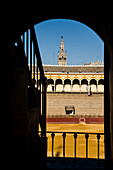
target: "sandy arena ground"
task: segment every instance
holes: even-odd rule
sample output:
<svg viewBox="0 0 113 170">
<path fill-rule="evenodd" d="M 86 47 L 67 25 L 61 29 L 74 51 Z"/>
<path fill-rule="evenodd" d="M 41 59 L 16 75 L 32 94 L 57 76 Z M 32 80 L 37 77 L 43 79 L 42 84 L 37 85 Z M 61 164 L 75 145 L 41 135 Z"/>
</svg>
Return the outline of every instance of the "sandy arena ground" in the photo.
<svg viewBox="0 0 113 170">
<path fill-rule="evenodd" d="M 72 132 L 79 132 L 100 133 L 104 133 L 104 124 L 85 124 L 81 123 L 83 124 L 47 124 L 47 126 L 46 130 L 55 132 L 53 131 Z M 88 158 L 98 158 L 98 147 L 97 135 L 89 135 L 88 144 Z M 86 156 L 86 142 L 85 135 L 83 134 L 79 134 L 77 138 L 77 142 L 76 147 L 77 148 L 76 152 L 76 156 L 80 158 L 85 158 Z M 63 157 L 63 139 L 62 134 L 55 134 L 54 143 L 54 158 L 55 156 L 59 157 Z M 66 140 L 65 147 L 65 156 L 68 157 L 74 157 L 74 138 L 73 134 L 67 134 L 66 137 L 65 142 Z M 47 156 L 50 157 L 52 156 L 52 141 L 51 134 L 47 134 L 48 139 L 47 146 Z M 105 158 L 104 153 L 104 135 L 101 135 L 100 142 L 100 148 L 99 150 L 100 154 L 100 158 L 103 159 Z"/>
</svg>

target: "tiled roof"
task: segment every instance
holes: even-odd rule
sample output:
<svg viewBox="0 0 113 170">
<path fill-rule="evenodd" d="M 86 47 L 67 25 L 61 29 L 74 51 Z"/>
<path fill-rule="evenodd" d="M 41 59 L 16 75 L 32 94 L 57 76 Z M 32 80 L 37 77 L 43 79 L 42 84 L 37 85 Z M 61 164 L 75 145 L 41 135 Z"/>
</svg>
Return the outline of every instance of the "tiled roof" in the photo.
<svg viewBox="0 0 113 170">
<path fill-rule="evenodd" d="M 44 72 L 104 72 L 104 66 L 102 65 L 68 65 L 64 66 L 52 65 L 43 65 Z"/>
</svg>

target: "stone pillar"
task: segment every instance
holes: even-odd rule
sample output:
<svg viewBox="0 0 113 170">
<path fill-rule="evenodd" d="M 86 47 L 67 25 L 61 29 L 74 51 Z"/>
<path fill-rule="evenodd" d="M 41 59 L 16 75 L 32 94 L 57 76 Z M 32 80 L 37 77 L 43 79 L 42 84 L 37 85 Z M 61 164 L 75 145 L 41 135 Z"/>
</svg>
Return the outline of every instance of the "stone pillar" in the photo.
<svg viewBox="0 0 113 170">
<path fill-rule="evenodd" d="M 54 79 L 54 92 L 56 92 L 56 88 L 55 85 L 56 81 Z"/>
<path fill-rule="evenodd" d="M 97 94 L 98 92 L 98 80 L 97 82 Z"/>
<path fill-rule="evenodd" d="M 88 80 L 88 87 L 89 85 L 91 90 L 90 80 Z"/>
<path fill-rule="evenodd" d="M 112 47 L 110 57 L 110 63 L 109 78 L 109 91 L 110 93 L 109 92 L 110 96 L 110 132 L 111 146 L 111 166 L 113 169 L 113 44 Z"/>
<path fill-rule="evenodd" d="M 64 91 L 64 80 L 62 80 L 63 88 L 63 93 Z"/>
<path fill-rule="evenodd" d="M 112 149 L 111 148 L 112 141 L 111 143 L 111 136 L 112 134 L 111 129 L 111 125 L 113 122 L 111 120 L 111 114 L 112 116 L 110 108 L 112 106 L 111 99 L 110 100 L 111 94 L 110 87 L 113 85 L 111 80 L 109 80 L 113 77 L 111 76 L 110 78 L 110 55 L 107 48 L 106 47 L 105 45 L 104 47 L 104 68 L 105 66 L 104 78 L 105 82 L 108 82 L 106 83 L 105 84 L 105 90 L 104 97 L 105 101 L 104 110 L 104 124 L 105 140 L 105 168 L 106 170 L 109 166 L 111 161 L 111 156 L 113 153 L 111 155 L 112 150 L 111 152 Z"/>
<path fill-rule="evenodd" d="M 80 94 L 81 92 L 81 80 L 79 81 L 80 85 L 79 84 L 80 87 Z"/>
<path fill-rule="evenodd" d="M 73 81 L 71 79 L 71 92 L 73 92 L 73 83 L 72 85 Z"/>
<path fill-rule="evenodd" d="M 88 95 L 90 95 L 91 85 L 90 86 L 90 81 L 88 79 L 88 84 L 87 89 Z"/>
</svg>

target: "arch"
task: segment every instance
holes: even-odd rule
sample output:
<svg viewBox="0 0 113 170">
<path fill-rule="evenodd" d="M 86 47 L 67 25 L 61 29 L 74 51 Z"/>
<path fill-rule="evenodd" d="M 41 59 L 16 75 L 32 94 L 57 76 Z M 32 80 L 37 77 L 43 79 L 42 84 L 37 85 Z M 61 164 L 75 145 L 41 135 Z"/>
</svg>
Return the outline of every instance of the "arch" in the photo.
<svg viewBox="0 0 113 170">
<path fill-rule="evenodd" d="M 85 84 L 88 85 L 88 80 L 86 79 L 82 79 L 81 81 L 81 85 Z"/>
<path fill-rule="evenodd" d="M 62 79 L 56 79 L 55 83 L 56 85 L 61 84 L 62 84 Z"/>
<path fill-rule="evenodd" d="M 65 79 L 64 81 L 64 85 L 69 84 L 71 85 L 71 80 L 69 79 Z"/>
<path fill-rule="evenodd" d="M 95 79 L 91 79 L 90 82 L 90 86 L 92 84 L 97 85 L 97 80 Z"/>
<path fill-rule="evenodd" d="M 47 85 L 54 84 L 54 80 L 52 79 L 47 79 Z"/>
<path fill-rule="evenodd" d="M 76 84 L 80 84 L 80 83 L 79 79 L 73 79 L 72 85 L 73 83 L 73 85 Z"/>
<path fill-rule="evenodd" d="M 105 19 L 106 16 L 105 15 L 99 16 L 97 11 L 97 15 L 94 16 L 92 11 L 90 15 L 87 15 L 86 13 L 83 15 L 82 16 L 79 12 L 78 15 L 73 16 L 71 13 L 71 18 L 75 20 L 77 20 L 87 25 L 91 28 L 105 41 L 107 46 L 106 51 L 107 51 L 109 55 L 106 55 L 107 63 L 108 64 L 109 64 L 109 59 L 112 58 L 112 54 L 111 51 L 113 51 L 112 41 L 112 22 L 111 15 L 108 16 L 109 21 L 108 23 Z M 20 15 L 16 15 L 18 19 L 16 21 L 14 16 L 13 18 L 10 25 L 12 26 L 8 29 L 11 29 L 9 30 L 11 37 L 9 38 L 14 40 L 17 34 L 21 32 L 22 33 L 28 28 L 32 26 L 38 22 L 39 23 L 45 20 L 45 18 L 51 19 L 53 15 L 46 18 L 45 16 L 43 17 L 44 16 L 40 16 L 40 18 L 38 13 L 37 16 L 31 15 L 29 19 L 29 14 L 26 18 L 26 22 L 24 22 L 25 18 L 23 11 L 21 14 L 17 12 Z M 113 162 L 113 157 L 110 156 L 113 154 L 113 149 L 110 149 L 113 148 L 113 132 L 111 128 L 111 132 L 109 126 L 112 126 L 113 124 L 112 118 L 110 122 L 110 118 L 112 117 L 113 113 L 112 111 L 110 113 L 109 110 L 110 106 L 109 105 L 109 101 L 107 102 L 106 102 L 105 106 L 107 106 L 108 112 L 109 113 L 104 115 L 106 115 L 105 124 L 106 124 L 105 128 L 107 137 L 106 138 L 105 143 L 106 159 L 107 163 L 111 162 L 109 161 L 111 157 L 112 162 Z M 110 95 L 110 103 L 112 103 L 112 96 L 111 98 L 112 93 L 109 94 L 108 95 L 108 90 L 106 93 L 107 94 L 107 99 L 109 99 L 109 95 Z M 110 74 L 110 78 L 111 78 L 109 83 L 111 88 L 113 87 L 112 84 L 112 78 Z M 108 67 L 106 70 L 108 76 L 108 70 L 112 71 L 112 68 L 108 65 Z M 21 23 L 19 27 L 18 25 L 18 20 L 21 19 Z M 10 12 L 8 18 L 10 19 Z M 110 143 L 112 147 L 110 148 Z M 111 66 L 113 65 L 111 62 Z M 113 107 L 111 104 L 111 108 Z M 28 11 L 25 12 L 28 13 Z M 111 136 L 111 141 L 110 139 Z M 15 26 L 16 24 L 16 28 Z M 109 154 L 111 153 L 111 155 Z M 113 167 L 113 163 L 112 164 Z"/>
<path fill-rule="evenodd" d="M 47 92 L 51 92 L 55 90 L 52 89 L 54 88 L 53 84 L 54 86 L 54 80 L 52 79 L 48 79 L 47 82 Z"/>
<path fill-rule="evenodd" d="M 80 84 L 79 86 L 80 82 L 79 79 L 74 79 L 72 83 L 73 84 L 72 91 L 75 92 L 80 92 Z"/>
<path fill-rule="evenodd" d="M 63 88 L 62 79 L 56 79 L 55 86 L 55 91 L 58 92 L 62 92 L 63 90 Z"/>
<path fill-rule="evenodd" d="M 81 92 L 87 92 L 88 80 L 86 79 L 82 79 L 81 82 Z"/>
<path fill-rule="evenodd" d="M 104 91 L 104 79 L 99 79 L 98 84 L 98 92 L 103 93 Z"/>
<path fill-rule="evenodd" d="M 80 17 L 82 16 L 78 15 L 73 17 L 74 16 L 69 17 L 72 19 L 68 19 L 69 20 L 73 21 L 77 21 L 83 24 L 94 31 L 104 42 L 108 37 L 106 37 L 105 32 L 101 29 L 100 29 L 102 25 L 100 24 L 107 24 L 103 22 L 98 23 L 97 22 L 95 27 L 94 23 L 94 19 L 92 13 L 91 15 L 84 18 L 84 16 Z M 45 17 L 41 17 L 40 19 L 36 18 L 34 19 L 34 23 L 32 19 L 30 20 L 32 21 L 29 21 L 29 18 L 28 21 L 31 22 L 33 25 L 36 25 L 42 23 L 46 22 L 45 23 L 51 20 L 53 20 L 53 19 L 50 18 L 53 18 L 53 17 L 49 17 L 45 19 Z M 54 21 L 55 20 L 59 19 L 59 17 L 55 17 L 54 16 Z M 65 17 L 65 16 L 61 18 L 65 20 L 68 20 Z M 101 22 L 101 18 L 99 18 L 99 19 Z M 98 21 L 98 18 L 96 18 L 97 19 Z"/>
<path fill-rule="evenodd" d="M 72 91 L 71 86 L 71 80 L 69 79 L 65 79 L 64 82 L 64 91 L 67 92 L 71 92 Z"/>
<path fill-rule="evenodd" d="M 99 79 L 98 81 L 98 85 L 101 84 L 105 85 L 104 84 L 104 79 Z"/>
<path fill-rule="evenodd" d="M 88 81 L 82 80 L 81 85 L 81 91 L 85 91 L 86 93 L 87 89 L 86 91 L 86 86 L 88 83 Z M 69 87 L 70 83 L 69 84 L 65 82 L 65 88 L 68 84 Z M 58 85 L 61 85 L 59 82 Z M 57 84 L 57 83 L 56 82 L 56 84 Z M 93 86 L 93 83 L 92 84 Z"/>
<path fill-rule="evenodd" d="M 97 92 L 97 80 L 93 79 L 90 80 L 91 91 L 93 92 Z"/>
</svg>

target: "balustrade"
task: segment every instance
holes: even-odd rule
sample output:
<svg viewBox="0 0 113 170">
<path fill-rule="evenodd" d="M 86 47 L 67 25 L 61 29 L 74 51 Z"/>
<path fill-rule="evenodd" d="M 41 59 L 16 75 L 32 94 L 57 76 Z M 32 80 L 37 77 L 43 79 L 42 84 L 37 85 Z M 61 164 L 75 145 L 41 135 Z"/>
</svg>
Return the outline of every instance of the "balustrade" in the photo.
<svg viewBox="0 0 113 170">
<path fill-rule="evenodd" d="M 55 156 L 54 153 L 55 153 L 54 151 L 55 145 L 54 147 L 55 141 L 54 142 L 55 136 L 55 134 L 61 134 L 62 136 L 62 140 L 63 138 L 62 143 L 62 150 L 63 152 L 62 157 L 66 157 L 66 136 L 68 136 L 68 134 L 73 134 L 74 142 L 73 149 L 74 153 L 74 157 L 77 158 L 77 149 L 80 149 L 78 148 L 77 147 L 77 139 L 79 135 L 84 135 L 84 139 L 86 140 L 85 144 L 86 142 L 85 148 L 86 146 L 85 152 L 86 154 L 85 155 L 86 159 L 90 157 L 88 154 L 89 152 L 90 154 L 89 150 L 89 146 L 88 148 L 89 144 L 89 137 L 93 137 L 91 136 L 94 135 L 97 137 L 97 149 L 96 153 L 97 151 L 97 156 L 96 158 L 100 159 L 100 140 L 101 136 L 104 136 L 104 133 L 91 133 L 75 132 L 55 132 L 47 131 L 46 134 L 51 134 L 52 142 L 52 155 L 50 156 L 54 157 Z M 95 148 L 96 150 L 96 145 Z"/>
</svg>

